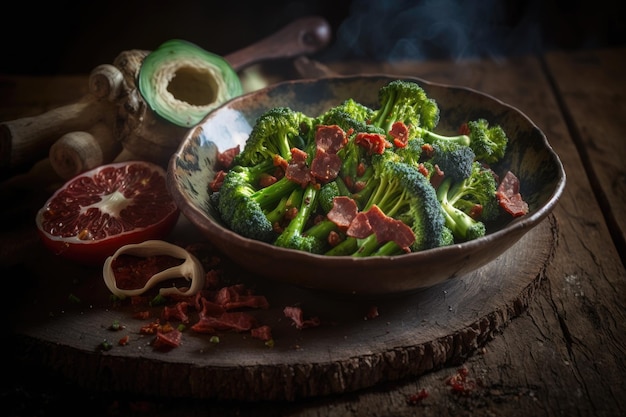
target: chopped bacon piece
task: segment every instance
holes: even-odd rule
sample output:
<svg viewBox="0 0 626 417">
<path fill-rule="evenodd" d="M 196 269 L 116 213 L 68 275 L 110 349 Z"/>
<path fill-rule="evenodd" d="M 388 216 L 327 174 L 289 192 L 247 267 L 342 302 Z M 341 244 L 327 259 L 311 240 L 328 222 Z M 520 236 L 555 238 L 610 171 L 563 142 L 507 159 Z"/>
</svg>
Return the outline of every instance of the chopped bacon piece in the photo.
<svg viewBox="0 0 626 417">
<path fill-rule="evenodd" d="M 356 203 L 352 198 L 345 196 L 338 196 L 333 198 L 333 205 L 331 209 L 327 214 L 327 218 L 336 224 L 340 230 L 347 230 L 359 211 Z"/>
<path fill-rule="evenodd" d="M 207 300 L 206 298 L 202 297 L 201 299 L 202 307 L 199 313 L 200 320 L 204 317 L 213 316 L 218 316 L 226 312 L 223 306 L 215 302 Z"/>
<path fill-rule="evenodd" d="M 275 176 L 265 173 L 264 173 L 260 175 L 259 180 L 259 187 L 263 188 L 271 185 L 277 182 L 279 179 Z"/>
<path fill-rule="evenodd" d="M 389 148 L 393 145 L 387 140 L 385 135 L 373 133 L 360 132 L 356 134 L 355 141 L 356 144 L 366 149 L 369 154 L 382 154 L 386 148 Z"/>
<path fill-rule="evenodd" d="M 327 241 L 330 246 L 333 247 L 337 245 L 343 240 L 340 234 L 333 230 L 329 234 L 327 238 Z"/>
<path fill-rule="evenodd" d="M 237 332 L 248 331 L 257 326 L 257 322 L 255 317 L 245 312 L 226 312 L 218 316 L 204 316 L 200 318 L 198 322 L 191 326 L 191 329 L 196 332 L 203 333 L 213 333 L 219 331 L 235 331 Z"/>
<path fill-rule="evenodd" d="M 157 331 L 156 336 L 152 344 L 153 348 L 160 350 L 165 350 L 173 348 L 180 346 L 182 339 L 182 332 L 176 329 L 172 328 L 165 331 Z"/>
<path fill-rule="evenodd" d="M 393 142 L 395 146 L 402 148 L 407 146 L 409 134 L 409 129 L 404 122 L 400 121 L 396 121 L 396 122 L 392 124 L 391 129 L 389 133 L 393 138 Z"/>
<path fill-rule="evenodd" d="M 165 306 L 162 312 L 161 318 L 165 321 L 177 320 L 183 323 L 188 323 L 190 319 L 187 313 L 189 303 L 182 301 L 177 303 L 173 306 Z"/>
<path fill-rule="evenodd" d="M 415 240 L 415 236 L 410 227 L 403 222 L 387 216 L 378 206 L 374 205 L 365 212 L 360 212 L 355 216 L 346 233 L 349 236 L 357 238 L 365 238 L 373 233 L 376 234 L 377 242 L 382 243 L 392 241 L 405 251 L 409 251 L 411 246 Z"/>
<path fill-rule="evenodd" d="M 259 339 L 264 341 L 268 341 L 272 339 L 272 336 L 271 327 L 267 325 L 261 325 L 263 326 L 256 327 L 251 329 L 251 336 L 254 338 Z"/>
<path fill-rule="evenodd" d="M 438 188 L 441 183 L 443 180 L 445 175 L 444 171 L 441 170 L 437 164 L 436 163 L 434 167 L 434 171 L 432 174 L 430 178 L 430 182 L 431 184 L 434 188 Z"/>
<path fill-rule="evenodd" d="M 231 167 L 233 160 L 236 155 L 240 153 L 240 145 L 235 145 L 237 146 L 227 149 L 222 152 L 217 151 L 217 168 L 227 170 Z"/>
<path fill-rule="evenodd" d="M 273 165 L 280 168 L 284 171 L 286 170 L 288 165 L 288 161 L 278 154 L 275 154 L 273 158 Z"/>
<path fill-rule="evenodd" d="M 342 128 L 337 125 L 319 125 L 316 130 L 315 139 L 317 149 L 320 149 L 329 154 L 335 154 L 347 143 L 348 137 Z"/>
<path fill-rule="evenodd" d="M 334 180 L 337 176 L 341 167 L 342 161 L 340 157 L 335 153 L 327 152 L 320 148 L 318 148 L 315 156 L 311 164 L 311 175 L 321 182 L 324 183 Z"/>
<path fill-rule="evenodd" d="M 300 307 L 292 306 L 288 306 L 284 308 L 283 312 L 286 317 L 292 320 L 293 323 L 297 329 L 302 329 L 310 327 L 317 327 L 322 323 L 318 317 L 313 317 L 309 319 L 303 319 L 303 311 Z"/>
<path fill-rule="evenodd" d="M 350 224 L 346 232 L 347 236 L 358 238 L 364 238 L 372 234 L 373 232 L 372 226 L 370 225 L 368 215 L 364 212 L 359 212 L 354 218 Z"/>
<path fill-rule="evenodd" d="M 269 308 L 269 304 L 265 296 L 250 294 L 248 290 L 243 285 L 239 284 L 221 288 L 216 295 L 215 302 L 226 310 L 229 310 L 246 307 L 253 308 L 265 309 Z"/>
<path fill-rule="evenodd" d="M 308 157 L 307 153 L 294 147 L 291 151 L 292 157 L 288 165 L 286 170 L 285 175 L 288 179 L 299 184 L 304 187 L 311 181 L 311 176 L 310 171 L 306 164 L 307 157 Z"/>
<path fill-rule="evenodd" d="M 400 220 L 394 219 L 388 216 L 377 206 L 373 205 L 366 213 L 369 223 L 376 235 L 378 243 L 383 243 L 391 241 L 395 242 L 399 247 L 406 251 L 410 251 L 410 246 L 415 242 L 415 236 L 410 227 Z"/>
<path fill-rule="evenodd" d="M 432 145 L 427 143 L 421 146 L 422 151 L 425 156 L 425 157 L 429 159 L 433 157 L 434 153 L 434 149 Z"/>
<path fill-rule="evenodd" d="M 475 204 L 470 210 L 468 214 L 471 217 L 474 219 L 478 219 L 481 217 L 483 210 L 483 206 L 480 204 Z"/>
<path fill-rule="evenodd" d="M 501 207 L 514 217 L 518 217 L 527 214 L 529 210 L 529 206 L 523 199 L 519 191 L 520 184 L 518 178 L 510 171 L 508 171 L 499 185 L 496 192 L 496 196 Z"/>
<path fill-rule="evenodd" d="M 426 167 L 423 163 L 419 163 L 418 167 L 418 171 L 423 175 L 426 177 L 428 177 L 429 173 L 428 169 Z"/>
<path fill-rule="evenodd" d="M 215 176 L 213 180 L 209 183 L 209 187 L 210 191 L 215 192 L 219 191 L 220 190 L 227 172 L 223 170 L 218 170 L 220 171 L 217 171 Z"/>
</svg>

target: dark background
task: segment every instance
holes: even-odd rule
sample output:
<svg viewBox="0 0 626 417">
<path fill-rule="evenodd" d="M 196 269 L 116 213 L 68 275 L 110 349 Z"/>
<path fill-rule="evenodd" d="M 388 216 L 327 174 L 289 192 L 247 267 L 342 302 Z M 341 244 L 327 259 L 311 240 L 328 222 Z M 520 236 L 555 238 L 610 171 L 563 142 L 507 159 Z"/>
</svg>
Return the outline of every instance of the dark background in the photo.
<svg viewBox="0 0 626 417">
<path fill-rule="evenodd" d="M 322 61 L 350 58 L 380 60 L 406 59 L 461 58 L 475 56 L 501 56 L 539 52 L 548 49 L 580 49 L 624 45 L 626 38 L 624 20 L 626 3 L 619 0 L 507 0 L 458 1 L 448 0 L 341 0 L 214 1 L 176 0 L 81 2 L 61 0 L 40 4 L 25 1 L 12 3 L 11 12 L 5 11 L 0 29 L 3 41 L 0 62 L 0 74 L 66 74 L 87 73 L 97 65 L 112 62 L 119 52 L 130 49 L 154 49 L 165 40 L 179 38 L 191 41 L 214 53 L 224 55 L 246 46 L 278 30 L 299 17 L 313 15 L 325 17 L 332 26 L 333 38 L 328 48 L 313 57 Z"/>
</svg>

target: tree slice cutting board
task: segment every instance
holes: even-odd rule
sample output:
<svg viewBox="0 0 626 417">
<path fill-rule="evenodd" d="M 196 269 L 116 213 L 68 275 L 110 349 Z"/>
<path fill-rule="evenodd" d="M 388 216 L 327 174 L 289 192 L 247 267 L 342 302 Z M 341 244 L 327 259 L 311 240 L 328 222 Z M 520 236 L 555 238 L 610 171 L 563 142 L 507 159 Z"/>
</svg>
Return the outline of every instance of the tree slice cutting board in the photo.
<svg viewBox="0 0 626 417">
<path fill-rule="evenodd" d="M 258 321 L 271 327 L 274 341 L 271 347 L 248 333 L 225 332 L 220 334 L 218 344 L 209 335 L 183 331 L 182 345 L 168 351 L 155 350 L 151 344 L 154 337 L 140 334 L 139 329 L 149 321 L 133 318 L 134 309 L 130 304 L 114 307 L 100 270 L 71 265 L 42 250 L 21 271 L 20 282 L 25 294 L 13 309 L 15 340 L 11 343 L 35 361 L 86 388 L 106 392 L 126 392 L 172 398 L 183 397 L 250 401 L 261 400 L 291 400 L 354 391 L 386 382 L 419 375 L 446 365 L 457 365 L 491 339 L 527 307 L 553 254 L 558 232 L 555 218 L 550 216 L 498 259 L 475 272 L 418 292 L 373 299 L 331 294 L 294 287 L 251 276 L 234 268 L 227 270 L 229 280 L 244 283 L 268 300 L 271 308 L 264 310 L 248 310 Z M 297 329 L 282 311 L 287 306 L 301 306 L 305 318 L 319 317 L 319 327 Z M 177 232 L 195 239 L 187 224 L 179 224 Z M 373 308 L 378 310 L 378 317 L 368 318 L 368 312 Z M 101 350 L 104 340 L 111 344 L 111 350 Z M 130 341 L 124 346 L 117 343 L 126 335 Z M 122 330 L 110 331 L 112 324 L 120 324 Z"/>
</svg>

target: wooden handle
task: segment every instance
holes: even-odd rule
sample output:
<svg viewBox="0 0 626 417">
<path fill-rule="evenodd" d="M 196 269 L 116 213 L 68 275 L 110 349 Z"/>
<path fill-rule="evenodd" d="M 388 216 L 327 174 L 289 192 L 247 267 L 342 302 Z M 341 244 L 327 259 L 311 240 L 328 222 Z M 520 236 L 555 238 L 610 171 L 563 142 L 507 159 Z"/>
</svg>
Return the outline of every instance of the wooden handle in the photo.
<svg viewBox="0 0 626 417">
<path fill-rule="evenodd" d="M 298 19 L 271 35 L 257 42 L 224 57 L 234 69 L 238 71 L 252 64 L 268 60 L 293 57 L 317 52 L 328 44 L 331 38 L 331 29 L 329 23 L 321 17 L 312 16 Z"/>
</svg>

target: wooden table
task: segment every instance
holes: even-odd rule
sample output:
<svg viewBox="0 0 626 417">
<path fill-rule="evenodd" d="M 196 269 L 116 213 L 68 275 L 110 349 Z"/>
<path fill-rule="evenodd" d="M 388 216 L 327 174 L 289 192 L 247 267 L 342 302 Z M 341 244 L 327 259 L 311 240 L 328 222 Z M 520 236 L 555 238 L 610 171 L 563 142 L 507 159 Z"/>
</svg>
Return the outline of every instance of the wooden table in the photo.
<svg viewBox="0 0 626 417">
<path fill-rule="evenodd" d="M 3 378 L 2 402 L 16 415 L 73 410 L 106 414 L 186 415 L 295 416 L 407 416 L 412 415 L 435 416 L 560 416 L 564 415 L 615 416 L 626 414 L 626 272 L 623 264 L 626 257 L 626 179 L 624 138 L 626 134 L 626 49 L 569 52 L 551 51 L 540 57 L 526 56 L 502 59 L 453 62 L 406 62 L 394 64 L 330 63 L 326 68 L 338 73 L 377 72 L 411 75 L 437 82 L 466 86 L 488 93 L 524 111 L 544 132 L 563 163 L 567 174 L 567 187 L 550 220 L 557 223 L 554 250 L 527 304 L 463 362 L 434 369 L 419 376 L 379 383 L 370 388 L 342 394 L 325 395 L 294 401 L 257 402 L 156 398 L 120 393 L 106 395 L 82 388 L 51 373 L 21 351 L 16 360 L 22 369 L 37 370 L 37 377 L 14 371 Z M 0 76 L 0 121 L 36 114 L 76 100 L 85 92 L 86 76 L 46 77 L 41 78 Z M 3 261 L 3 280 L 11 280 L 10 289 L 20 289 L 19 279 L 23 264 L 31 262 L 28 248 L 37 245 L 36 235 L 9 225 L 2 228 L 0 256 Z M 465 395 L 454 394 L 446 381 L 463 367 L 478 385 Z M 42 200 L 26 194 L 14 216 L 26 222 Z M 5 320 L 11 320 L 11 311 L 16 307 L 5 295 Z M 413 405 L 407 400 L 424 389 L 428 396 Z M 3 343 L 11 345 L 10 333 Z M 8 243 L 19 238 L 21 245 Z"/>
</svg>

